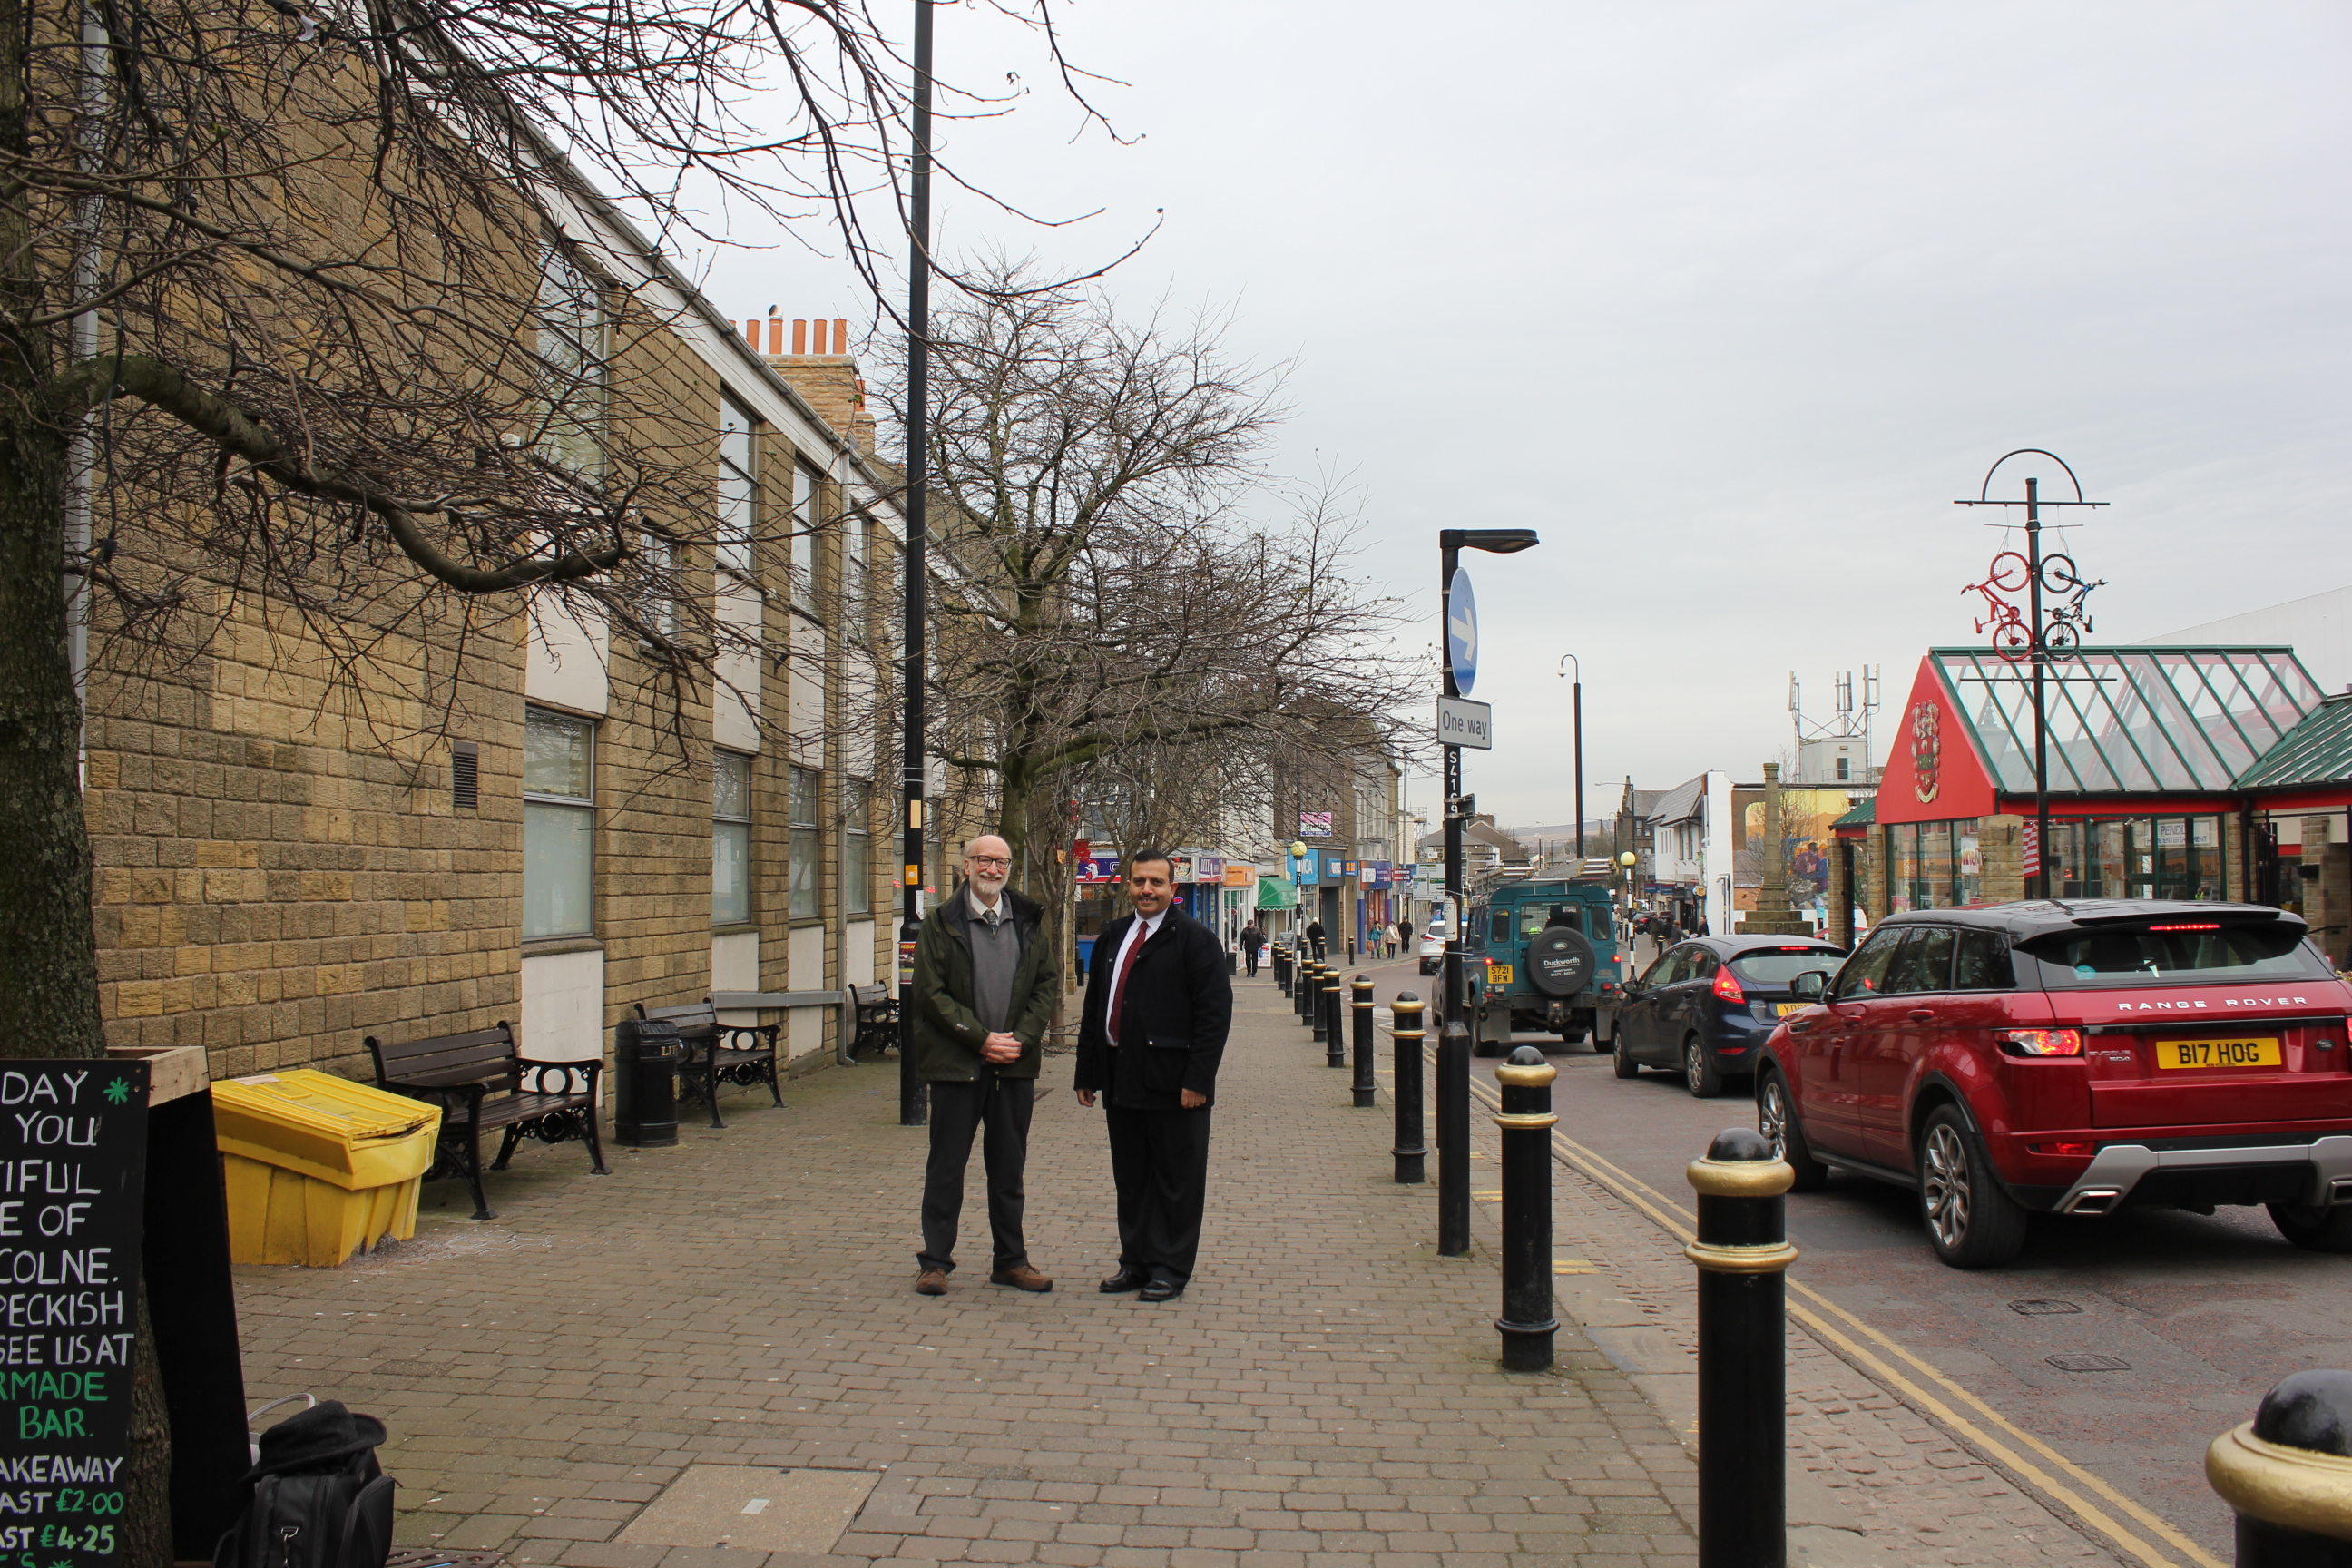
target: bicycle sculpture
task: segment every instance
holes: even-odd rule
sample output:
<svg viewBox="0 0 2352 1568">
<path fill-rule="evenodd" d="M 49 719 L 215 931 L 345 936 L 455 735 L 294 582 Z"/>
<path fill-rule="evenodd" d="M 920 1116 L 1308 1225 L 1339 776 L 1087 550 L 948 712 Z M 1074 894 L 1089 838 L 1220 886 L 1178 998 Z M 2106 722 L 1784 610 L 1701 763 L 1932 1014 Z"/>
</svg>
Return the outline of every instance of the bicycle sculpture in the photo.
<svg viewBox="0 0 2352 1568">
<path fill-rule="evenodd" d="M 1962 595 L 1977 594 L 1984 600 L 1985 613 L 1973 623 L 1978 635 L 1990 634 L 1991 645 L 2001 657 L 2012 662 L 2028 657 L 2034 649 L 2034 633 L 2019 605 L 2005 596 L 2032 586 L 2033 569 L 2026 555 L 2006 550 L 1993 557 L 1987 580 L 1963 587 Z M 2084 636 L 2095 629 L 2087 604 L 2088 594 L 2107 582 L 2082 580 L 2070 556 L 2058 552 L 2042 559 L 2039 587 L 2045 597 L 2046 623 L 2042 647 L 2051 659 L 2070 658 L 2079 647 Z"/>
</svg>

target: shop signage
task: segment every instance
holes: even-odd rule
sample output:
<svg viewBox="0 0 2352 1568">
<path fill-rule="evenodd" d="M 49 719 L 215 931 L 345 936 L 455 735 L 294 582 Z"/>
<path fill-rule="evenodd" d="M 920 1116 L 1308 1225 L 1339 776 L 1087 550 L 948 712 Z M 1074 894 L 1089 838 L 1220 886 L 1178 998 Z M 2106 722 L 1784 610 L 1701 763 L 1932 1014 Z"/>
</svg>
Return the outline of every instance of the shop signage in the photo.
<svg viewBox="0 0 2352 1568">
<path fill-rule="evenodd" d="M 1464 748 L 1492 750 L 1491 705 L 1454 698 L 1440 697 L 1437 707 L 1436 737 L 1441 744 Z"/>
<path fill-rule="evenodd" d="M 1360 879 L 1365 885 L 1385 884 L 1391 880 L 1392 868 L 1391 862 L 1384 861 L 1365 861 L 1360 863 Z"/>
<path fill-rule="evenodd" d="M 1388 875 L 1391 884 L 1409 885 L 1414 881 L 1414 868 L 1409 864 L 1392 866 Z"/>
<path fill-rule="evenodd" d="M 1911 714 L 1914 794 L 1920 804 L 1932 804 L 1939 794 L 1940 744 L 1939 730 L 1940 704 L 1930 697 L 1914 704 Z"/>
<path fill-rule="evenodd" d="M 1194 858 L 1194 879 L 1202 883 L 1222 883 L 1225 862 L 1223 857 L 1202 855 Z"/>
<path fill-rule="evenodd" d="M 28 1548 L 37 1542 L 39 1568 L 112 1568 L 121 1556 L 131 1406 L 131 1361 L 142 1229 L 149 1070 L 146 1063 L 78 1058 L 12 1060 L 0 1074 L 0 1228 L 15 1239 L 9 1251 L 12 1321 L 49 1330 L 11 1337 L 7 1367 L 14 1409 L 0 1428 L 0 1469 L 31 1485 L 11 1493 L 9 1536 Z"/>
<path fill-rule="evenodd" d="M 1256 883 L 1261 874 L 1259 869 L 1254 866 L 1229 864 L 1224 867 L 1223 879 L 1224 886 L 1244 888 L 1252 887 Z"/>
<path fill-rule="evenodd" d="M 1300 837 L 1327 837 L 1332 836 L 1333 813 L 1328 811 L 1316 812 L 1302 811 L 1299 815 L 1299 826 L 1298 833 Z"/>
<path fill-rule="evenodd" d="M 1077 860 L 1077 881 L 1083 885 L 1098 884 L 1115 882 L 1118 879 L 1119 859 L 1118 856 L 1092 856 Z"/>
<path fill-rule="evenodd" d="M 1179 885 L 1194 882 L 1194 858 L 1188 855 L 1172 855 L 1171 858 L 1171 879 Z"/>
</svg>

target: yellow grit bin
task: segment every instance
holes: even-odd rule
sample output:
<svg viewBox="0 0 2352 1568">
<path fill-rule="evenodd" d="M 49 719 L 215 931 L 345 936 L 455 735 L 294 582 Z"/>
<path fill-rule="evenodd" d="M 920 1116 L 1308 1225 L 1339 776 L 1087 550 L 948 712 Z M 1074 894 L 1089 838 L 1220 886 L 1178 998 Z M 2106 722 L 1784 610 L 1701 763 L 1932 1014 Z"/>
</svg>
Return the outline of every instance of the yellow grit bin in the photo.
<svg viewBox="0 0 2352 1568">
<path fill-rule="evenodd" d="M 333 1267 L 385 1237 L 405 1239 L 415 1232 L 421 1181 L 432 1163 L 441 1114 L 438 1107 L 313 1069 L 292 1068 L 212 1085 L 217 1147 L 222 1154 L 233 1262 Z"/>
</svg>

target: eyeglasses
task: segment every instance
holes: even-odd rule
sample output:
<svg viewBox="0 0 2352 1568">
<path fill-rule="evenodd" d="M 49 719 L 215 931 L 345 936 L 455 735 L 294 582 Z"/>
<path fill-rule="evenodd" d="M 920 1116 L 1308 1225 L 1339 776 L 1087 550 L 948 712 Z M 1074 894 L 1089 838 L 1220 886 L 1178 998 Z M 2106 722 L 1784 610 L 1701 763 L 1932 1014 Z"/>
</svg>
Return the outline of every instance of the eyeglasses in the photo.
<svg viewBox="0 0 2352 1568">
<path fill-rule="evenodd" d="M 1009 858 L 969 856 L 967 864 L 975 868 L 1008 869 L 1012 863 Z"/>
</svg>

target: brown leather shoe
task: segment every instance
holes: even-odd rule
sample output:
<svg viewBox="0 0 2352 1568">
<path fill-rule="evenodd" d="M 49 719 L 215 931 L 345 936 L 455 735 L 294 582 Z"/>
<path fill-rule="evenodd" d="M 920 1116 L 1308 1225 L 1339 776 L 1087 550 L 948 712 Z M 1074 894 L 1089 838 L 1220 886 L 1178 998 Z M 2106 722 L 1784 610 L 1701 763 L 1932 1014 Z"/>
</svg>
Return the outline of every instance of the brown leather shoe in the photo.
<svg viewBox="0 0 2352 1568">
<path fill-rule="evenodd" d="M 937 1268 L 926 1268 L 919 1273 L 915 1288 L 918 1293 L 933 1296 L 945 1295 L 947 1289 L 947 1276 L 944 1270 Z"/>
<path fill-rule="evenodd" d="M 990 1284 L 1007 1286 L 1031 1292 L 1047 1292 L 1053 1289 L 1053 1281 L 1031 1266 L 1025 1263 L 1008 1269 L 994 1270 L 990 1277 Z"/>
</svg>

